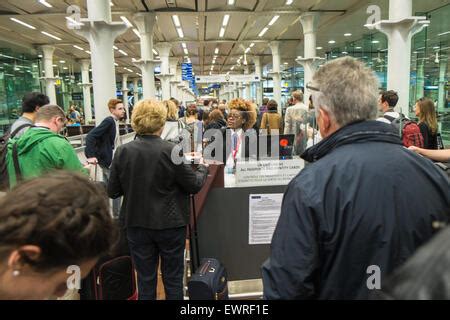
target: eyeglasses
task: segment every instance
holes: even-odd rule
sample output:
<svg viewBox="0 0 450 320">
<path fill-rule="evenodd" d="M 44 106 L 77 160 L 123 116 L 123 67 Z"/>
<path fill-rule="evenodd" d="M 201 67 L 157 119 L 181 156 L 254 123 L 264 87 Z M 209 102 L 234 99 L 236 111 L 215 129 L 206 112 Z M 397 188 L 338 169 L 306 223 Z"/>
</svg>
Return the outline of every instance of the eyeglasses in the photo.
<svg viewBox="0 0 450 320">
<path fill-rule="evenodd" d="M 313 85 L 312 86 L 312 82 L 308 82 L 306 85 L 306 88 L 310 90 L 320 92 L 320 89 L 316 87 Z"/>
<path fill-rule="evenodd" d="M 228 116 L 228 118 L 239 119 L 243 117 L 238 113 L 230 113 Z"/>
</svg>

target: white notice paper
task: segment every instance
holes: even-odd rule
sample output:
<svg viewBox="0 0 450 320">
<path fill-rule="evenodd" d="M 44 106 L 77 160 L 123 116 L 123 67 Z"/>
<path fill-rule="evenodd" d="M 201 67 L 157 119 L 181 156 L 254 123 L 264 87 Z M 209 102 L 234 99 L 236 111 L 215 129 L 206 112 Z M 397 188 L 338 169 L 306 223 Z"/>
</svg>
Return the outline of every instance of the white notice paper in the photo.
<svg viewBox="0 0 450 320">
<path fill-rule="evenodd" d="M 283 194 L 249 194 L 249 245 L 258 244 L 270 244 L 277 222 L 281 212 L 281 208 Z"/>
</svg>

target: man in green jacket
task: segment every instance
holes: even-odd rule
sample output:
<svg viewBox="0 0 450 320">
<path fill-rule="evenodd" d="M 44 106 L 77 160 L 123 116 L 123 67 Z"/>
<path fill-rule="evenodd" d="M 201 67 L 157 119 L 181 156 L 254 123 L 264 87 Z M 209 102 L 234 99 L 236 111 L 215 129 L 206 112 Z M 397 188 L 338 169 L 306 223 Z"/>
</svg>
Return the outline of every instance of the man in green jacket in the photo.
<svg viewBox="0 0 450 320">
<path fill-rule="evenodd" d="M 35 126 L 26 131 L 19 139 L 11 139 L 8 143 L 7 165 L 10 185 L 11 189 L 17 182 L 17 177 L 13 159 L 13 145 L 17 144 L 18 161 L 22 179 L 26 179 L 39 176 L 53 169 L 60 169 L 85 172 L 73 148 L 66 138 L 58 134 L 64 126 L 66 122 L 66 118 L 64 112 L 59 106 L 53 105 L 47 105 L 40 108 L 36 115 Z"/>
</svg>

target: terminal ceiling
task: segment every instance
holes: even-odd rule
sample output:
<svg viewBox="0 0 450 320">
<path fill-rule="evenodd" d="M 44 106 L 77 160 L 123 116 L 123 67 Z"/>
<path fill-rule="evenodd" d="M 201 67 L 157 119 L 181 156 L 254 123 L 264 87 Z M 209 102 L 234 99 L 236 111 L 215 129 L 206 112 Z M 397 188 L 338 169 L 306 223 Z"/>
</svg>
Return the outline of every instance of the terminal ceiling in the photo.
<svg viewBox="0 0 450 320">
<path fill-rule="evenodd" d="M 133 13 L 149 11 L 156 12 L 157 20 L 154 32 L 154 43 L 163 42 L 172 42 L 171 56 L 179 58 L 180 62 L 185 61 L 187 56 L 193 64 L 195 74 L 242 73 L 244 69 L 244 53 L 249 47 L 247 61 L 251 65 L 251 55 L 262 55 L 262 65 L 270 65 L 272 58 L 268 43 L 275 40 L 280 41 L 280 49 L 282 64 L 286 66 L 295 65 L 295 58 L 303 55 L 303 32 L 299 17 L 302 13 L 310 11 L 321 12 L 317 40 L 317 55 L 322 56 L 336 48 L 375 32 L 363 27 L 368 17 L 366 10 L 369 5 L 375 4 L 381 7 L 383 20 L 388 18 L 389 0 L 293 0 L 291 5 L 287 5 L 285 0 L 235 0 L 233 5 L 229 5 L 227 0 L 112 0 L 112 21 L 122 21 L 121 16 L 126 17 L 133 25 Z M 34 0 L 0 0 L 0 41 L 28 53 L 36 53 L 39 45 L 51 44 L 56 46 L 54 62 L 64 61 L 71 64 L 76 72 L 80 69 L 77 60 L 89 58 L 89 45 L 85 39 L 66 27 L 67 7 L 74 4 L 80 7 L 82 18 L 87 18 L 86 0 L 46 0 L 53 6 L 49 8 Z M 130 29 L 116 39 L 115 59 L 119 73 L 140 72 L 134 65 L 132 59 L 140 59 L 140 45 L 138 36 Z M 431 11 L 448 4 L 450 0 L 413 0 L 413 9 L 414 13 Z M 433 34 L 429 36 L 432 46 L 439 46 L 444 41 L 448 45 L 449 35 L 441 36 L 437 35 L 449 30 L 449 18 L 441 24 L 434 27 Z M 182 39 L 174 26 L 173 15 L 178 15 L 183 33 Z M 219 34 L 225 14 L 230 16 L 222 38 Z M 376 51 L 387 47 L 386 41 L 383 35 L 383 41 L 369 49 Z M 275 16 L 280 16 L 264 35 L 258 36 Z M 35 27 L 33 30 L 15 22 L 11 18 L 17 19 Z M 42 33 L 44 31 L 62 40 L 57 40 Z M 184 53 L 182 43 L 186 44 L 188 55 Z M 212 58 L 217 55 L 214 65 Z M 76 49 L 75 45 L 84 50 Z M 329 44 L 332 39 L 335 43 Z"/>
</svg>

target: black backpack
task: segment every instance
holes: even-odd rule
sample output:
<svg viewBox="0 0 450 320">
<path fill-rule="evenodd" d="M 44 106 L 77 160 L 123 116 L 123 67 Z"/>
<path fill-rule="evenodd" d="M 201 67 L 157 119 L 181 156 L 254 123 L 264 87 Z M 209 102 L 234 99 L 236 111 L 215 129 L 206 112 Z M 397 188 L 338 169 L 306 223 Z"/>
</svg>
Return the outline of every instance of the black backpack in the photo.
<svg viewBox="0 0 450 320">
<path fill-rule="evenodd" d="M 6 162 L 7 157 L 8 147 L 7 149 L 9 139 L 14 138 L 16 134 L 24 128 L 29 127 L 33 127 L 33 124 L 22 124 L 12 132 L 6 132 L 0 139 L 0 191 L 4 191 L 9 189 L 9 177 L 7 167 L 7 160 Z"/>
</svg>

